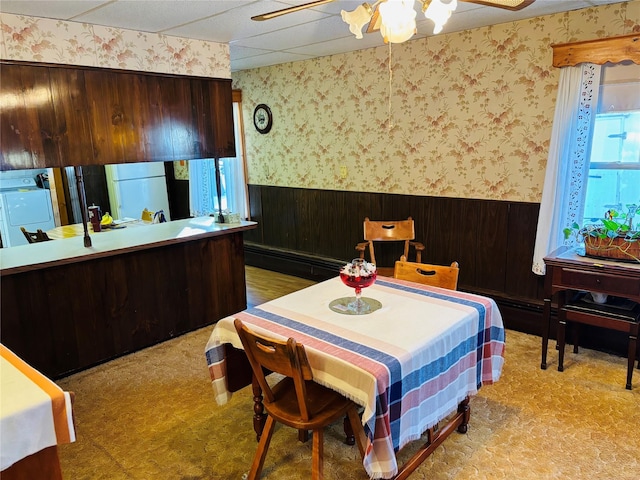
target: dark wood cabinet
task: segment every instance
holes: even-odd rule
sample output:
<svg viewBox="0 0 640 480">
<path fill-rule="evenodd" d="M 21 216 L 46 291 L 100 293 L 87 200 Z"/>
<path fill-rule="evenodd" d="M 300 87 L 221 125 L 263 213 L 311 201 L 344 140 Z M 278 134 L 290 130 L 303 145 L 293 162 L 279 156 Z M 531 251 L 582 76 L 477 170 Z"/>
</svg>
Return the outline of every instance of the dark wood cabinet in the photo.
<svg viewBox="0 0 640 480">
<path fill-rule="evenodd" d="M 84 72 L 80 70 L 59 68 L 48 70 L 49 76 L 49 84 L 54 110 L 54 121 L 55 129 L 51 134 L 56 144 L 57 149 L 44 157 L 47 162 L 57 154 L 57 166 L 93 164 L 94 153 L 92 145 L 92 140 L 87 99 L 84 87 Z"/>
<path fill-rule="evenodd" d="M 2 158 L 2 168 L 8 165 L 16 169 L 23 169 L 34 168 L 44 162 L 45 152 L 45 142 L 51 147 L 53 107 L 47 72 L 41 69 L 34 69 L 24 66 L 17 66 L 10 69 L 0 69 L 3 100 L 0 111 Z M 57 165 L 57 157 L 50 160 Z"/>
<path fill-rule="evenodd" d="M 0 77 L 4 99 L 1 111 L 1 166 L 3 170 L 150 161 L 165 161 L 235 156 L 231 79 L 215 79 L 92 68 L 10 62 L 1 62 Z"/>
<path fill-rule="evenodd" d="M 235 145 L 233 125 L 233 114 L 232 109 L 225 109 L 225 105 L 232 105 L 232 89 L 221 81 L 214 82 L 202 79 L 193 79 L 191 83 L 191 91 L 193 111 L 193 117 L 197 126 L 197 146 L 200 158 L 225 157 L 235 157 Z"/>
</svg>

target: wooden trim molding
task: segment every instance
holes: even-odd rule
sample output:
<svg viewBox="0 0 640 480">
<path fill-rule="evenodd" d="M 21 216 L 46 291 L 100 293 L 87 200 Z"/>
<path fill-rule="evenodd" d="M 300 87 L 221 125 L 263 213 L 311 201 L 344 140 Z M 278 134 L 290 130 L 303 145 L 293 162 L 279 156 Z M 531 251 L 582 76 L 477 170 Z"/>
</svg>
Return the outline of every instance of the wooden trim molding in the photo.
<svg viewBox="0 0 640 480">
<path fill-rule="evenodd" d="M 586 41 L 552 45 L 553 51 L 553 66 L 557 67 L 574 66 L 578 64 L 587 62 L 601 65 L 608 62 L 617 63 L 629 60 L 636 64 L 640 64 L 640 32 L 627 35 Z"/>
</svg>

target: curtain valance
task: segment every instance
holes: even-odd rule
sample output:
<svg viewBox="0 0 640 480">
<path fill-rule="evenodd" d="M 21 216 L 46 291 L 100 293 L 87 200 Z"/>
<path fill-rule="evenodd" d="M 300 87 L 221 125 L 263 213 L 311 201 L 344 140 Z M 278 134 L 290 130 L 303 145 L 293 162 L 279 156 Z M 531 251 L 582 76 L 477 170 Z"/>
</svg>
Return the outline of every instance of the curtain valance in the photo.
<svg viewBox="0 0 640 480">
<path fill-rule="evenodd" d="M 640 64 L 640 32 L 628 35 L 562 44 L 552 45 L 553 51 L 553 66 L 557 67 L 574 66 L 581 63 L 589 63 L 601 65 L 608 62 L 615 63 L 619 63 L 625 61 L 632 61 L 633 63 Z"/>
</svg>

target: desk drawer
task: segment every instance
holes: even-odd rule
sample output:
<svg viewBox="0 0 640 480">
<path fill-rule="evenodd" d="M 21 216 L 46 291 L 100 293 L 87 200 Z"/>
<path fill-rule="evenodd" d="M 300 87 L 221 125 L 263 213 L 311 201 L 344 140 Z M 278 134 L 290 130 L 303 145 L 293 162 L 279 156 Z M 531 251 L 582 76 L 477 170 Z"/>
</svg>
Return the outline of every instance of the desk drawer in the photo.
<svg viewBox="0 0 640 480">
<path fill-rule="evenodd" d="M 640 294 L 640 278 L 621 275 L 614 275 L 568 268 L 562 268 L 560 275 L 560 283 L 572 289 L 581 290 L 600 291 L 619 296 L 626 297 L 638 297 Z"/>
</svg>

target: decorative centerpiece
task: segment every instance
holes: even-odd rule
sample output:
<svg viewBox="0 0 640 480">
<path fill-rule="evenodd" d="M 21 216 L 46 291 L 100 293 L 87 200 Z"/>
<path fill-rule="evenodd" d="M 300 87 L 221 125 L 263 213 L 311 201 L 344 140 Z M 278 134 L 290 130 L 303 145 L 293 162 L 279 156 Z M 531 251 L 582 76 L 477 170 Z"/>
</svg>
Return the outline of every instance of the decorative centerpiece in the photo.
<svg viewBox="0 0 640 480">
<path fill-rule="evenodd" d="M 356 298 L 345 306 L 348 310 L 356 314 L 368 313 L 372 307 L 367 302 L 362 299 L 361 295 L 362 289 L 367 287 L 373 284 L 377 277 L 377 273 L 376 266 L 372 263 L 367 262 L 363 259 L 357 258 L 344 266 L 340 271 L 340 277 L 344 284 L 355 289 Z"/>
<path fill-rule="evenodd" d="M 634 229 L 633 220 L 636 214 L 640 213 L 639 205 L 627 205 L 628 213 L 620 214 L 614 210 L 608 210 L 599 222 L 581 227 L 575 223 L 571 227 L 562 230 L 566 239 L 573 234 L 583 238 L 585 250 L 585 255 L 598 258 L 640 263 L 640 230 Z"/>
</svg>

